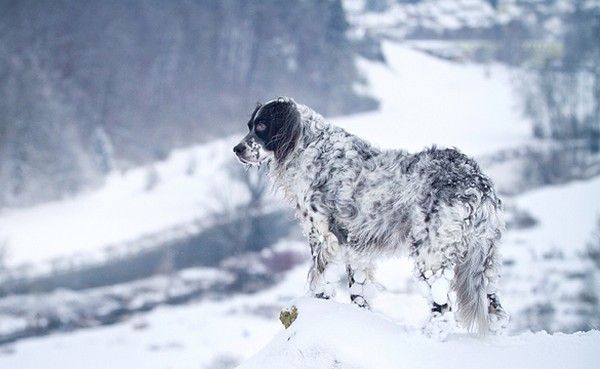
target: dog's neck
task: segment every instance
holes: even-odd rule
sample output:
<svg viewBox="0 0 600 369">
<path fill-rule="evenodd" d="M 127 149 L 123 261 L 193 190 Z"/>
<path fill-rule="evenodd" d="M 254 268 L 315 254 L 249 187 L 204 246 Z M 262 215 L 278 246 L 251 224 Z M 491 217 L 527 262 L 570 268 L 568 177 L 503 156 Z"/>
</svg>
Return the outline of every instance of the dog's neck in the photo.
<svg viewBox="0 0 600 369">
<path fill-rule="evenodd" d="M 275 186 L 283 191 L 285 196 L 292 204 L 298 201 L 297 197 L 305 184 L 301 177 L 305 173 L 309 172 L 306 167 L 308 165 L 315 165 L 314 161 L 308 158 L 319 144 L 330 136 L 327 132 L 341 129 L 327 123 L 321 115 L 305 105 L 297 104 L 298 110 L 301 116 L 301 132 L 293 150 L 285 159 L 279 162 L 273 159 L 270 164 L 270 174 Z"/>
</svg>

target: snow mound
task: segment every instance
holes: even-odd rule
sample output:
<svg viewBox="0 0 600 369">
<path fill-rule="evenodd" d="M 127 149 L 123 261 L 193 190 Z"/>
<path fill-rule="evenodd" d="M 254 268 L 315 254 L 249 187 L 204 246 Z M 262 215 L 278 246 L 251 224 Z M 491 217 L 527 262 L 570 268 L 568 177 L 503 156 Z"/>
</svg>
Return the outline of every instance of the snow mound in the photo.
<svg viewBox="0 0 600 369">
<path fill-rule="evenodd" d="M 490 336 L 482 338 L 464 334 L 454 334 L 444 343 L 427 338 L 419 332 L 399 326 L 379 313 L 360 310 L 352 305 L 313 299 L 301 299 L 293 302 L 298 309 L 298 317 L 289 328 L 281 332 L 261 351 L 241 365 L 237 369 L 314 368 L 361 369 L 410 368 L 484 368 L 488 369 L 499 368 L 592 368 L 597 366 L 596 357 L 600 345 L 600 331 L 570 334 L 527 333 L 515 336 Z"/>
</svg>

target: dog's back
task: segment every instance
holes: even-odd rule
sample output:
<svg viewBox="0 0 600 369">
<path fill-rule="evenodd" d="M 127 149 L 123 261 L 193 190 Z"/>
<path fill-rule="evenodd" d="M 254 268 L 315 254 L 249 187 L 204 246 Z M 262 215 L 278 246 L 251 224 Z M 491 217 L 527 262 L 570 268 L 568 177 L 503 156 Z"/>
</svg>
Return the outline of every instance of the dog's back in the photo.
<svg viewBox="0 0 600 369">
<path fill-rule="evenodd" d="M 482 333 L 488 330 L 488 292 L 486 287 L 498 272 L 497 246 L 503 227 L 500 202 L 488 177 L 484 175 L 475 161 L 454 149 L 431 148 L 416 154 L 393 150 L 379 151 L 360 139 L 337 128 L 327 128 L 331 131 L 311 143 L 309 149 L 316 155 L 306 162 L 312 163 L 314 177 L 311 202 L 318 211 L 325 213 L 330 228 L 342 245 L 360 257 L 372 259 L 378 256 L 403 253 L 412 255 L 418 268 L 424 273 L 450 269 L 454 275 L 453 285 L 457 298 L 457 312 L 466 327 Z"/>
</svg>

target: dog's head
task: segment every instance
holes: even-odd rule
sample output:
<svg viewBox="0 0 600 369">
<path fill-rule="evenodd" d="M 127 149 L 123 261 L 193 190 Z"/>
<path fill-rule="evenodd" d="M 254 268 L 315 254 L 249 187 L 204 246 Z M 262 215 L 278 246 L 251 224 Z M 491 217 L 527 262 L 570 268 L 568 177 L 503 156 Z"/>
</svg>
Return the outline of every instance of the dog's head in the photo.
<svg viewBox="0 0 600 369">
<path fill-rule="evenodd" d="M 291 98 L 279 98 L 268 102 L 264 105 L 258 105 L 254 111 L 248 123 L 249 132 L 233 150 L 241 162 L 248 165 L 259 165 L 270 160 L 283 161 L 293 150 L 300 135 L 301 127 L 301 117 L 295 102 Z"/>
</svg>

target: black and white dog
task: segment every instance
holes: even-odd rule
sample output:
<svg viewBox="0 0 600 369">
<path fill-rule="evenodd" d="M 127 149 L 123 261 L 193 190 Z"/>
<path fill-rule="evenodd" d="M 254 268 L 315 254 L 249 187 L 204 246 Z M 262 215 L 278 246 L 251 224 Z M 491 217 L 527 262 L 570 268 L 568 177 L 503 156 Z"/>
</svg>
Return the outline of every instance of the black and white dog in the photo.
<svg viewBox="0 0 600 369">
<path fill-rule="evenodd" d="M 427 334 L 444 338 L 454 326 L 453 308 L 457 313 L 457 319 L 468 329 L 483 334 L 489 331 L 497 332 L 507 325 L 508 316 L 502 308 L 495 290 L 499 272 L 498 245 L 503 227 L 500 202 L 489 178 L 481 172 L 476 162 L 455 150 L 431 148 L 413 155 L 401 150 L 379 150 L 363 140 L 327 123 L 321 115 L 289 98 L 278 98 L 256 108 L 248 122 L 249 134 L 233 149 L 240 161 L 248 166 L 268 163 L 273 181 L 296 209 L 311 247 L 313 264 L 309 274 L 310 292 L 319 298 L 330 298 L 334 288 L 327 269 L 336 262 L 345 262 L 350 288 L 351 300 L 359 306 L 368 308 L 367 296 L 372 288 L 374 261 L 379 257 L 408 252 L 415 262 L 415 273 L 428 287 L 432 307 L 430 320 L 424 329 Z"/>
</svg>

